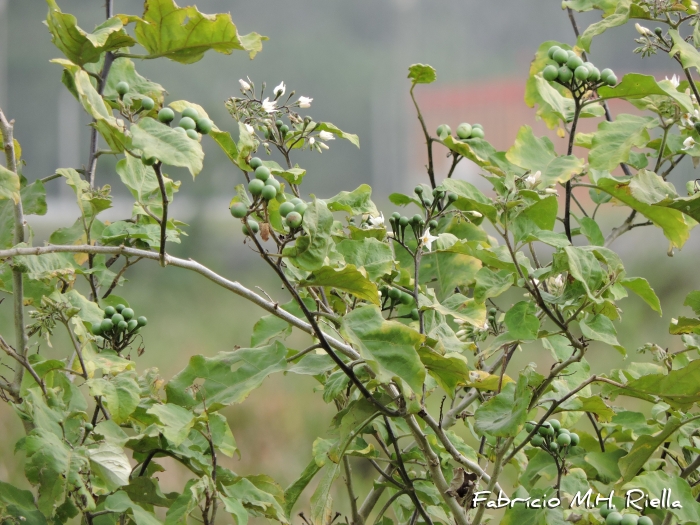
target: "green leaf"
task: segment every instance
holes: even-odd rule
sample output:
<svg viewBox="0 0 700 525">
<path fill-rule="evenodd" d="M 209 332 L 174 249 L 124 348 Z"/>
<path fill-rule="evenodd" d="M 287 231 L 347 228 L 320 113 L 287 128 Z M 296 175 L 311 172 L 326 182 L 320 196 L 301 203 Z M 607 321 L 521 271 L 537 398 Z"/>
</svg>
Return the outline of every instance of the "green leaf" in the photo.
<svg viewBox="0 0 700 525">
<path fill-rule="evenodd" d="M 697 316 L 700 316 L 700 291 L 691 291 L 686 297 L 684 301 L 683 305 L 691 307 Z"/>
<path fill-rule="evenodd" d="M 525 422 L 527 415 L 527 409 L 530 399 L 527 376 L 521 374 L 517 382 L 504 383 L 502 391 L 484 403 L 475 412 L 475 429 L 478 433 L 496 437 L 504 437 L 515 436 Z"/>
<path fill-rule="evenodd" d="M 82 65 L 99 61 L 103 53 L 125 47 L 131 47 L 136 43 L 125 31 L 122 17 L 115 16 L 96 27 L 94 33 L 87 33 L 78 26 L 76 16 L 62 13 L 55 0 L 47 0 L 49 8 L 46 23 L 52 35 L 52 42 L 65 56 L 75 64 Z"/>
<path fill-rule="evenodd" d="M 532 172 L 541 171 L 541 178 L 540 187 L 544 188 L 556 183 L 564 183 L 583 170 L 584 160 L 571 155 L 565 156 L 557 156 L 550 138 L 545 137 L 539 138 L 535 137 L 532 128 L 528 126 L 521 126 L 514 144 L 506 153 L 506 158 L 514 164 Z"/>
<path fill-rule="evenodd" d="M 626 388 L 619 392 L 630 395 L 629 390 L 640 393 L 654 395 L 675 407 L 685 410 L 691 407 L 693 403 L 700 401 L 700 392 L 697 386 L 700 382 L 700 360 L 694 360 L 681 369 L 673 370 L 666 374 L 651 374 L 642 376 L 627 383 Z"/>
<path fill-rule="evenodd" d="M 474 290 L 474 299 L 480 303 L 484 303 L 486 299 L 499 296 L 510 288 L 513 284 L 513 274 L 505 269 L 498 272 L 493 271 L 487 267 L 482 267 L 477 273 L 475 277 L 476 282 Z"/>
<path fill-rule="evenodd" d="M 675 417 L 671 417 L 667 420 L 663 429 L 652 435 L 642 435 L 637 438 L 628 454 L 619 460 L 619 465 L 622 477 L 622 483 L 626 483 L 632 480 L 642 469 L 658 448 L 674 433 L 685 423 Z"/>
<path fill-rule="evenodd" d="M 421 206 L 420 202 L 416 199 L 403 194 L 397 193 L 391 193 L 389 197 L 390 202 L 398 206 L 406 206 L 409 204 L 414 204 L 417 206 Z"/>
<path fill-rule="evenodd" d="M 597 479 L 604 483 L 610 483 L 618 480 L 621 476 L 620 470 L 618 466 L 620 458 L 627 454 L 626 450 L 621 449 L 602 452 L 590 452 L 585 455 L 584 460 L 597 471 Z"/>
<path fill-rule="evenodd" d="M 368 184 L 363 184 L 351 192 L 343 191 L 337 195 L 329 199 L 324 199 L 330 211 L 345 211 L 352 215 L 369 214 L 377 217 L 379 213 L 375 205 L 371 200 L 372 189 Z"/>
<path fill-rule="evenodd" d="M 419 279 L 421 283 L 432 283 L 438 287 L 439 297 L 445 297 L 453 292 L 456 287 L 463 286 L 468 286 L 473 283 L 477 273 L 482 267 L 481 261 L 469 254 L 467 247 L 461 241 L 446 249 L 434 251 L 424 254 L 421 260 Z"/>
<path fill-rule="evenodd" d="M 454 179 L 447 179 L 442 182 L 442 185 L 445 189 L 458 195 L 459 199 L 452 205 L 463 211 L 477 211 L 493 222 L 497 222 L 497 210 L 493 205 L 491 200 L 487 197 L 473 185 L 465 181 Z"/>
<path fill-rule="evenodd" d="M 517 303 L 506 312 L 504 321 L 509 333 L 513 338 L 521 340 L 531 340 L 536 339 L 540 326 L 540 322 L 536 315 L 536 308 L 535 304 L 527 301 L 522 301 Z"/>
<path fill-rule="evenodd" d="M 573 246 L 568 246 L 563 249 L 568 259 L 568 265 L 569 271 L 572 277 L 582 283 L 590 298 L 594 298 L 595 293 L 602 284 L 604 275 L 600 264 L 594 255 L 589 251 Z"/>
<path fill-rule="evenodd" d="M 117 104 L 120 97 L 116 90 L 116 85 L 123 80 L 129 84 L 129 92 L 122 97 L 125 105 L 129 106 L 135 99 L 143 97 L 149 97 L 155 101 L 155 108 L 151 110 L 154 114 L 163 103 L 165 90 L 160 84 L 153 82 L 142 76 L 136 70 L 133 62 L 130 58 L 121 57 L 114 60 L 111 66 L 104 92 L 104 97 L 112 103 Z"/>
<path fill-rule="evenodd" d="M 604 14 L 604 19 L 590 25 L 580 36 L 578 40 L 578 45 L 583 48 L 586 52 L 590 52 L 590 46 L 593 38 L 603 33 L 609 29 L 623 25 L 631 18 L 649 18 L 649 14 L 641 7 L 633 4 L 633 0 L 619 0 L 613 13 Z"/>
<path fill-rule="evenodd" d="M 217 449 L 226 456 L 231 457 L 238 451 L 237 445 L 231 429 L 225 416 L 217 412 L 207 413 L 208 420 L 213 442 Z"/>
<path fill-rule="evenodd" d="M 307 235 L 297 238 L 294 246 L 285 248 L 282 254 L 290 258 L 290 262 L 302 270 L 311 271 L 317 270 L 323 266 L 332 242 L 330 235 L 333 224 L 333 216 L 324 202 L 315 198 L 308 206 L 303 218 L 302 226 Z"/>
<path fill-rule="evenodd" d="M 419 348 L 419 355 L 421 360 L 428 372 L 437 382 L 440 387 L 444 389 L 453 399 L 455 394 L 455 390 L 458 386 L 468 384 L 470 380 L 470 372 L 466 357 L 458 353 L 453 352 L 442 355 L 426 347 Z"/>
<path fill-rule="evenodd" d="M 673 199 L 678 196 L 674 186 L 655 173 L 647 170 L 641 170 L 629 181 L 629 187 L 633 197 L 642 203 L 652 205 Z"/>
<path fill-rule="evenodd" d="M 331 133 L 350 142 L 354 145 L 359 149 L 360 147 L 359 137 L 355 134 L 347 133 L 343 131 L 336 126 L 331 123 L 327 122 L 321 122 L 317 123 L 310 123 L 309 128 L 316 132 L 326 131 Z"/>
<path fill-rule="evenodd" d="M 173 445 L 178 446 L 186 439 L 194 423 L 195 414 L 191 411 L 172 403 L 165 404 L 155 404 L 146 411 L 149 414 L 156 416 L 163 428 L 162 432 L 166 439 L 173 443 Z"/>
<path fill-rule="evenodd" d="M 624 278 L 619 281 L 622 285 L 629 289 L 641 298 L 655 311 L 662 315 L 661 305 L 659 299 L 651 287 L 646 279 L 639 277 L 633 278 Z"/>
<path fill-rule="evenodd" d="M 20 522 L 24 522 L 39 525 L 46 525 L 47 523 L 45 518 L 37 508 L 34 502 L 34 495 L 29 491 L 20 489 L 8 483 L 0 481 L 0 516 L 8 516 L 14 518 L 18 518 Z"/>
<path fill-rule="evenodd" d="M 423 64 L 414 64 L 409 67 L 408 78 L 412 80 L 414 84 L 428 84 L 434 82 L 436 79 L 436 71 L 432 66 Z"/>
<path fill-rule="evenodd" d="M 45 215 L 47 211 L 46 192 L 43 182 L 40 179 L 34 182 L 25 186 L 20 190 L 23 206 L 23 211 L 25 215 Z"/>
<path fill-rule="evenodd" d="M 255 512 L 260 512 L 264 517 L 284 523 L 288 523 L 280 503 L 273 493 L 268 491 L 272 490 L 280 492 L 280 499 L 283 497 L 282 492 L 278 485 L 271 483 L 271 479 L 266 476 L 250 476 L 239 478 L 232 484 L 222 486 L 225 496 L 236 499 L 242 502 L 244 507 Z"/>
<path fill-rule="evenodd" d="M 148 58 L 165 57 L 181 63 L 188 64 L 199 61 L 208 50 L 213 50 L 219 53 L 230 54 L 235 50 L 246 50 L 252 59 L 262 48 L 262 42 L 268 38 L 255 33 L 240 36 L 229 14 L 206 15 L 201 13 L 193 6 L 179 8 L 173 0 L 148 0 L 145 5 L 145 11 L 142 19 L 137 20 L 135 34 L 138 41 L 149 53 Z"/>
<path fill-rule="evenodd" d="M 558 200 L 556 196 L 552 195 L 541 199 L 528 206 L 517 214 L 512 221 L 512 230 L 517 241 L 520 242 L 543 231 L 552 231 L 556 223 L 558 207 Z"/>
<path fill-rule="evenodd" d="M 700 52 L 691 44 L 685 41 L 676 29 L 669 29 L 668 33 L 674 44 L 669 54 L 669 56 L 675 57 L 677 54 L 682 66 L 687 69 L 693 67 L 700 72 Z"/>
<path fill-rule="evenodd" d="M 116 163 L 116 170 L 123 184 L 128 188 L 139 205 L 134 211 L 141 215 L 147 215 L 144 206 L 148 207 L 150 212 L 162 217 L 162 198 L 158 181 L 154 169 L 143 164 L 140 160 L 129 155 Z M 169 202 L 172 202 L 174 193 L 178 191 L 181 184 L 163 175 L 164 184 Z"/>
<path fill-rule="evenodd" d="M 668 474 L 660 470 L 656 470 L 652 472 L 646 472 L 634 478 L 628 483 L 622 487 L 623 490 L 640 489 L 653 498 L 660 498 L 662 493 L 663 489 L 668 489 L 672 495 L 672 500 L 677 500 L 681 502 L 681 508 L 672 508 L 668 509 L 679 521 L 680 524 L 693 524 L 700 523 L 700 503 L 696 502 L 693 492 L 687 481 L 679 477 Z M 638 497 L 639 493 L 635 493 L 632 497 Z"/>
<path fill-rule="evenodd" d="M 594 316 L 580 321 L 580 328 L 584 336 L 590 339 L 602 342 L 615 348 L 624 355 L 626 350 L 618 342 L 615 328 L 611 320 L 606 316 L 602 314 L 598 314 Z"/>
<path fill-rule="evenodd" d="M 377 281 L 385 275 L 391 273 L 394 265 L 394 257 L 390 246 L 373 238 L 367 238 L 360 241 L 345 239 L 336 245 L 336 249 L 344 258 L 347 264 L 351 264 L 359 268 L 364 268 L 369 278 L 373 281 Z"/>
<path fill-rule="evenodd" d="M 629 183 L 623 182 L 610 178 L 603 178 L 598 181 L 597 186 L 602 190 L 608 193 L 631 208 L 642 214 L 662 229 L 665 235 L 675 247 L 681 248 L 685 243 L 689 237 L 689 233 L 690 227 L 680 211 L 667 207 L 646 204 L 636 199 L 632 194 Z"/>
<path fill-rule="evenodd" d="M 187 367 L 168 382 L 165 389 L 169 403 L 174 403 L 186 408 L 192 408 L 206 400 L 208 411 L 215 411 L 228 405 L 241 402 L 272 373 L 283 371 L 286 367 L 286 347 L 277 341 L 276 343 L 264 347 L 221 352 L 216 356 L 209 358 L 200 355 L 191 357 Z M 201 386 L 194 397 L 186 390 L 198 380 L 202 378 Z"/>
<path fill-rule="evenodd" d="M 620 83 L 613 87 L 604 86 L 598 89 L 599 96 L 603 99 L 619 98 L 628 99 L 637 99 L 652 95 L 659 95 L 671 97 L 687 112 L 692 112 L 693 107 L 689 95 L 678 91 L 669 80 L 665 80 L 657 81 L 653 76 L 634 73 L 624 75 Z M 694 48 L 692 48 L 694 52 L 700 56 Z"/>
<path fill-rule="evenodd" d="M 19 201 L 20 183 L 20 179 L 17 174 L 0 165 L 0 200 L 8 199 L 17 202 Z"/>
<path fill-rule="evenodd" d="M 140 388 L 135 379 L 135 374 L 131 373 L 128 374 L 124 373 L 107 379 L 105 378 L 96 378 L 89 380 L 90 395 L 95 396 L 102 396 L 103 402 L 108 410 L 113 421 L 118 424 L 125 423 L 139 404 L 140 394 Z"/>
<path fill-rule="evenodd" d="M 658 123 L 657 119 L 653 117 L 645 117 L 625 114 L 621 114 L 612 122 L 601 122 L 598 126 L 598 130 L 592 135 L 592 146 L 589 156 L 590 168 L 602 171 L 612 171 L 618 164 L 628 162 L 630 158 L 630 152 L 633 147 L 643 147 L 649 142 L 650 138 L 648 130 Z"/>
<path fill-rule="evenodd" d="M 204 496 L 207 485 L 207 481 L 204 477 L 198 480 L 192 479 L 187 482 L 182 493 L 175 500 L 168 509 L 166 514 L 165 525 L 179 525 L 188 522 L 188 517 L 197 507 L 199 502 Z"/>
<path fill-rule="evenodd" d="M 425 377 L 425 369 L 418 356 L 417 349 L 425 338 L 416 331 L 396 321 L 385 321 L 377 307 L 371 306 L 363 306 L 352 311 L 344 317 L 341 332 L 359 351 L 361 355 L 377 374 L 379 380 L 386 383 L 397 377 L 405 381 L 414 392 L 421 392 Z"/>
<path fill-rule="evenodd" d="M 329 266 L 325 266 L 316 270 L 305 280 L 300 283 L 301 286 L 318 286 L 335 288 L 349 293 L 360 299 L 377 305 L 381 304 L 377 287 L 366 276 L 353 265 L 348 265 L 339 269 Z"/>
<path fill-rule="evenodd" d="M 600 246 L 604 246 L 605 242 L 605 239 L 598 224 L 594 219 L 587 217 L 582 217 L 577 219 L 581 228 L 581 231 L 588 240 L 591 245 Z"/>
<path fill-rule="evenodd" d="M 313 458 L 296 481 L 295 481 L 285 490 L 284 497 L 285 502 L 283 507 L 285 516 L 289 519 L 291 518 L 291 514 L 295 504 L 304 490 L 315 476 L 321 468 Z"/>
<path fill-rule="evenodd" d="M 127 493 L 122 490 L 108 496 L 104 503 L 104 509 L 121 514 L 126 513 L 130 513 L 131 517 L 136 525 L 161 525 L 161 523 L 154 515 L 132 501 Z"/>
<path fill-rule="evenodd" d="M 141 150 L 146 157 L 153 157 L 165 164 L 187 168 L 194 177 L 202 170 L 204 154 L 199 142 L 191 139 L 183 133 L 178 133 L 172 128 L 149 117 L 141 118 L 131 129 L 133 136 L 133 147 Z"/>
<path fill-rule="evenodd" d="M 443 144 L 451 150 L 470 160 L 487 171 L 495 174 L 499 176 L 504 176 L 507 172 L 516 171 L 515 167 L 513 166 L 504 158 L 502 153 L 496 151 L 490 143 L 485 140 L 477 138 L 472 138 L 462 141 L 451 136 L 446 137 L 442 140 Z M 463 182 L 456 179 L 444 179 L 442 185 L 449 183 L 459 184 Z"/>
<path fill-rule="evenodd" d="M 122 448 L 112 443 L 106 442 L 102 442 L 96 447 L 88 449 L 87 453 L 90 463 L 91 473 L 99 479 L 101 487 L 108 492 L 112 492 L 122 486 L 128 485 L 132 468 L 127 457 Z"/>
</svg>

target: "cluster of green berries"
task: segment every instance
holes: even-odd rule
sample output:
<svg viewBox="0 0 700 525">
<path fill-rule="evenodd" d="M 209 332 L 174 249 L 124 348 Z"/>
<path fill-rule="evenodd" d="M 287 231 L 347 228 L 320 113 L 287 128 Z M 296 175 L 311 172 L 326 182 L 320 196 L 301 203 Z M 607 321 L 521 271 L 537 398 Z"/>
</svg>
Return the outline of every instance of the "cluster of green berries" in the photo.
<svg viewBox="0 0 700 525">
<path fill-rule="evenodd" d="M 143 316 L 135 318 L 134 310 L 119 303 L 116 307 L 109 306 L 104 309 L 104 319 L 98 324 L 92 325 L 92 331 L 93 335 L 102 337 L 105 341 L 109 342 L 111 347 L 116 350 L 120 350 L 128 346 L 135 335 L 139 332 L 140 328 L 147 325 L 147 318 Z"/>
<path fill-rule="evenodd" d="M 456 130 L 456 134 L 459 139 L 464 140 L 472 138 L 478 138 L 482 139 L 486 136 L 482 125 L 478 123 L 473 124 L 465 123 L 461 123 Z M 453 134 L 452 133 L 451 129 L 447 124 L 443 124 L 437 127 L 437 135 L 441 137 Z"/>
<path fill-rule="evenodd" d="M 605 525 L 653 525 L 652 519 L 647 516 L 640 516 L 630 513 L 622 514 L 611 509 L 606 505 L 600 509 L 600 514 L 605 520 Z"/>
<path fill-rule="evenodd" d="M 591 62 L 585 62 L 574 52 L 570 50 L 565 50 L 558 46 L 552 46 L 548 51 L 548 57 L 555 63 L 550 63 L 543 69 L 542 74 L 544 79 L 550 82 L 556 81 L 566 86 L 574 86 L 579 87 L 584 84 L 616 86 L 618 80 L 611 69 L 606 69 L 599 71 Z"/>
<path fill-rule="evenodd" d="M 129 92 L 130 88 L 129 84 L 124 81 L 119 81 L 116 86 L 116 90 L 121 100 Z M 150 111 L 155 107 L 155 103 L 153 99 L 146 96 L 140 97 L 141 103 L 141 108 L 146 111 Z"/>
<path fill-rule="evenodd" d="M 531 439 L 531 444 L 536 447 L 540 447 L 546 450 L 553 455 L 562 455 L 567 452 L 569 447 L 577 446 L 580 440 L 579 436 L 562 427 L 560 421 L 553 419 L 544 423 L 538 427 L 537 432 Z M 524 429 L 529 433 L 535 429 L 537 423 L 533 422 L 527 422 Z"/>
<path fill-rule="evenodd" d="M 487 320 L 483 326 L 479 327 L 473 326 L 469 321 L 457 319 L 454 321 L 461 327 L 456 333 L 457 338 L 465 342 L 478 341 L 485 340 L 490 332 L 499 333 L 500 327 L 496 317 L 498 313 L 497 309 L 492 307 L 488 311 Z"/>
<path fill-rule="evenodd" d="M 291 230 L 301 226 L 304 214 L 307 208 L 307 204 L 298 198 L 294 198 L 289 201 L 285 201 L 280 205 L 279 210 L 280 215 L 284 218 L 287 225 Z"/>
<path fill-rule="evenodd" d="M 416 214 L 412 217 L 403 216 L 398 212 L 394 212 L 389 220 L 393 230 L 395 238 L 403 242 L 405 238 L 405 233 L 407 226 L 411 227 L 416 238 L 420 237 L 425 230 L 427 224 L 429 229 L 433 230 L 437 228 L 439 223 L 434 218 L 427 222 L 421 214 Z M 440 187 L 435 188 L 432 193 L 433 198 L 431 201 L 424 193 L 424 188 L 421 186 L 417 186 L 414 191 L 421 201 L 426 210 L 442 210 L 456 201 L 458 197 L 456 194 L 448 192 Z"/>
<path fill-rule="evenodd" d="M 382 309 L 393 309 L 399 305 L 403 305 L 408 306 L 415 305 L 415 299 L 412 295 L 398 288 L 384 285 L 379 288 L 382 299 Z M 417 308 L 413 308 L 409 314 L 405 316 L 417 321 L 419 318 L 419 313 Z"/>
<path fill-rule="evenodd" d="M 290 129 L 280 118 L 275 121 L 275 126 L 277 129 L 280 137 L 284 140 L 287 134 L 289 133 Z M 263 133 L 266 139 L 274 138 L 274 132 L 271 128 L 267 127 L 263 129 Z"/>
<path fill-rule="evenodd" d="M 199 134 L 205 135 L 211 132 L 214 123 L 209 119 L 205 117 L 201 117 L 194 108 L 188 107 L 182 111 L 180 120 L 175 130 L 184 134 L 194 140 L 199 140 Z M 175 119 L 175 112 L 170 108 L 164 107 L 158 113 L 158 120 L 163 123 L 169 125 Z"/>
</svg>

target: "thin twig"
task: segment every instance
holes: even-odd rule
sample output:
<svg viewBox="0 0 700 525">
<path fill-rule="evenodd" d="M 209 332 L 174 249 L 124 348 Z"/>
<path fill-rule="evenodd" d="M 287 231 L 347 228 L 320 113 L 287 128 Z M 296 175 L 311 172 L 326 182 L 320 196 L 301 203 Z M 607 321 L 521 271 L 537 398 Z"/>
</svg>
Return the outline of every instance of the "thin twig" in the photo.
<svg viewBox="0 0 700 525">
<path fill-rule="evenodd" d="M 158 182 L 160 190 L 162 203 L 162 216 L 160 220 L 161 231 L 160 236 L 160 265 L 164 267 L 166 263 L 165 258 L 165 247 L 167 230 L 168 214 L 168 208 L 169 200 L 167 194 L 161 169 L 161 162 L 156 162 L 153 166 Z"/>
</svg>

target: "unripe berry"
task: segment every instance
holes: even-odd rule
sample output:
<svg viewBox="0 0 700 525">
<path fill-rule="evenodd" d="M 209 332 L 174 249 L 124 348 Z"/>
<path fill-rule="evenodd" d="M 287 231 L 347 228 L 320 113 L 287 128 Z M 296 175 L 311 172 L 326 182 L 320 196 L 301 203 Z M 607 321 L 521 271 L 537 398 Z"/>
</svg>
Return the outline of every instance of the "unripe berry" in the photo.
<svg viewBox="0 0 700 525">
<path fill-rule="evenodd" d="M 122 97 L 129 91 L 130 87 L 128 83 L 124 81 L 120 81 L 116 86 L 116 90 L 119 96 Z"/>
</svg>

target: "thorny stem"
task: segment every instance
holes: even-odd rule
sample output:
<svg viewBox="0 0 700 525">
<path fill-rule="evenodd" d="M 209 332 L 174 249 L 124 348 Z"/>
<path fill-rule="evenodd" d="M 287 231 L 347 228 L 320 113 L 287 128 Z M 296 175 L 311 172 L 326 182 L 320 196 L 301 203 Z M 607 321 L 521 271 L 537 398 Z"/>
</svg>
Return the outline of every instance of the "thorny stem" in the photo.
<svg viewBox="0 0 700 525">
<path fill-rule="evenodd" d="M 24 319 L 24 307 L 23 303 L 24 297 L 23 275 L 19 268 L 13 265 L 12 273 L 13 277 L 13 306 L 14 314 L 15 346 L 20 357 L 25 361 L 28 350 L 28 339 Z M 2 134 L 7 170 L 18 175 L 18 169 L 14 141 L 14 120 L 8 121 L 0 108 L 0 130 Z M 25 242 L 24 220 L 22 200 L 18 194 L 15 199 L 14 206 L 14 223 L 13 244 L 16 246 Z M 21 366 L 16 368 L 13 381 L 11 385 L 11 395 L 18 401 L 24 368 Z"/>
</svg>

